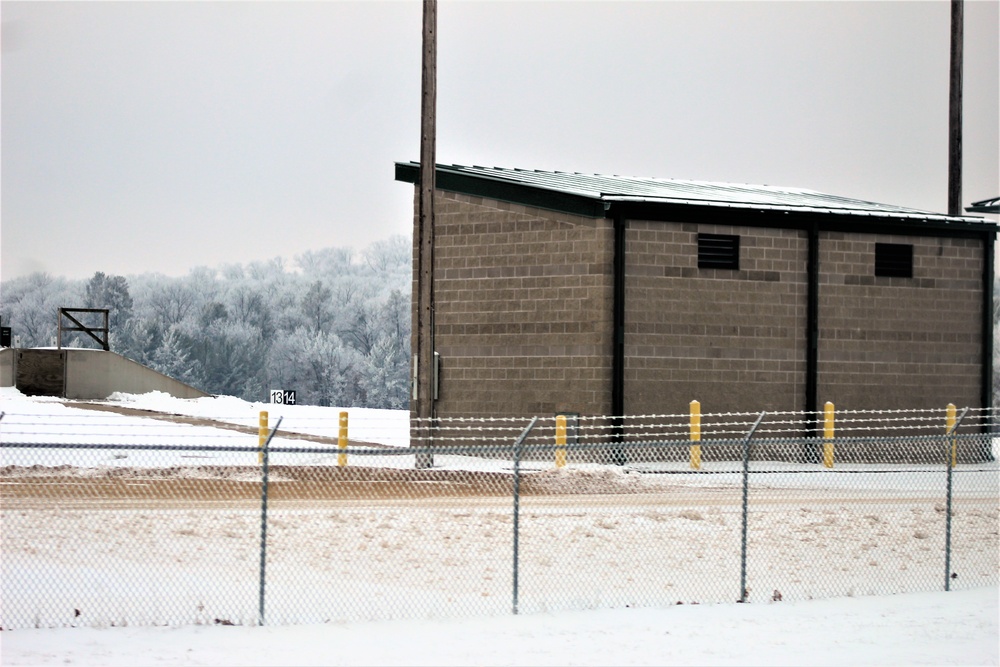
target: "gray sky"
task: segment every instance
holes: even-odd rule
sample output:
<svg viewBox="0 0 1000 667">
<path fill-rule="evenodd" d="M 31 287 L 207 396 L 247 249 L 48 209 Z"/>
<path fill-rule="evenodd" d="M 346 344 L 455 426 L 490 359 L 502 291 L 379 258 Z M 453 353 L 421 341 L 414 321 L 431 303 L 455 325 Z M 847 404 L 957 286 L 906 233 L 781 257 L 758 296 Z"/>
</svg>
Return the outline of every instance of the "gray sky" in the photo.
<svg viewBox="0 0 1000 667">
<path fill-rule="evenodd" d="M 393 161 L 419 159 L 421 2 L 156 2 L 2 2 L 0 278 L 7 279 L 37 270 L 80 279 L 96 272 L 184 275 L 193 267 L 285 257 L 324 246 L 363 246 L 412 229 L 412 186 L 393 181 Z M 462 2 L 439 0 L 438 162 L 792 186 L 944 213 L 947 206 L 947 134 L 950 13 L 948 0 L 920 2 Z M 998 1 L 965 0 L 964 204 L 1000 194 Z"/>
</svg>

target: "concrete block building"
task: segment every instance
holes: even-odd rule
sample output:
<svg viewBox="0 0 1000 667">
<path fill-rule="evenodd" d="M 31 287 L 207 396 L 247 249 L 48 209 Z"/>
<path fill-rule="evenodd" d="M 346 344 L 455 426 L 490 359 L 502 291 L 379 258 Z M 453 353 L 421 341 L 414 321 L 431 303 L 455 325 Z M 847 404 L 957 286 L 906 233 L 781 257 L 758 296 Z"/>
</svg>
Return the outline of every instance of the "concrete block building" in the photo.
<svg viewBox="0 0 1000 667">
<path fill-rule="evenodd" d="M 908 409 L 990 405 L 992 378 L 992 292 L 996 225 L 979 217 L 943 215 L 791 188 L 479 167 L 438 165 L 436 174 L 434 274 L 435 348 L 440 355 L 437 416 L 620 415 L 684 413 L 694 398 L 709 412 L 778 410 L 813 411 L 829 400 L 842 409 Z M 419 163 L 396 163 L 396 180 L 419 185 Z"/>
</svg>

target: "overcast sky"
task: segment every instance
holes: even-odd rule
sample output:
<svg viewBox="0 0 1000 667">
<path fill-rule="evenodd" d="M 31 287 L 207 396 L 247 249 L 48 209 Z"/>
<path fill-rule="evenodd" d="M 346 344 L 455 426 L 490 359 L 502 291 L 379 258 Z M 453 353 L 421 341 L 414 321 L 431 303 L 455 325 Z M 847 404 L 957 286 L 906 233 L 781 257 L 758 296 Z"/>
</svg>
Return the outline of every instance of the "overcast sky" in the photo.
<svg viewBox="0 0 1000 667">
<path fill-rule="evenodd" d="M 393 162 L 419 160 L 421 2 L 155 2 L 2 2 L 2 19 L 2 210 L 0 278 L 40 271 L 79 279 L 95 273 L 185 275 L 191 268 L 284 257 L 328 246 L 364 247 L 373 241 L 412 231 L 413 186 L 394 181 Z M 439 0 L 438 162 L 446 163 L 782 185 L 940 212 L 946 211 L 950 2 L 536 2 Z M 964 205 L 1000 194 L 998 2 L 965 0 Z"/>
</svg>

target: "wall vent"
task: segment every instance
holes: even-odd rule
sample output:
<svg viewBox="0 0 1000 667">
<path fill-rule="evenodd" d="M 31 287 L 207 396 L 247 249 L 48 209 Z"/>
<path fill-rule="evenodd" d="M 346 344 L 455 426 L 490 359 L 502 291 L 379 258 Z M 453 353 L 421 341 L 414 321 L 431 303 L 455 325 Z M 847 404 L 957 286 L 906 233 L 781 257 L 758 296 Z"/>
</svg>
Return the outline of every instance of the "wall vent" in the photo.
<svg viewBox="0 0 1000 667">
<path fill-rule="evenodd" d="M 875 243 L 875 263 L 874 270 L 875 276 L 913 278 L 913 246 L 909 244 Z"/>
<path fill-rule="evenodd" d="M 739 270 L 739 236 L 698 233 L 698 269 L 722 269 Z"/>
</svg>

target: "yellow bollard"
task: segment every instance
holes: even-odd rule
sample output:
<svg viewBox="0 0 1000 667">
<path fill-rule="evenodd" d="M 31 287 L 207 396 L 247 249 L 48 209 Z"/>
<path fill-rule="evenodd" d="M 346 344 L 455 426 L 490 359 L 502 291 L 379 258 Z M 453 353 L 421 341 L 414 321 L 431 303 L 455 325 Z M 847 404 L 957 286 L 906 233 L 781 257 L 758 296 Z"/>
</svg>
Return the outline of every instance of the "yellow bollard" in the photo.
<svg viewBox="0 0 1000 667">
<path fill-rule="evenodd" d="M 348 412 L 343 411 L 339 413 L 338 459 L 337 466 L 342 467 L 347 466 L 347 455 L 346 451 L 348 446 Z"/>
<path fill-rule="evenodd" d="M 690 440 L 693 442 L 700 442 L 701 438 L 701 417 L 700 402 L 694 399 L 690 404 Z M 690 446 L 690 468 L 698 470 L 701 466 L 701 444 L 694 444 Z"/>
<path fill-rule="evenodd" d="M 555 464 L 557 468 L 563 468 L 566 464 L 566 456 L 567 428 L 567 422 L 565 414 L 556 416 L 555 441 L 556 446 L 555 453 Z"/>
<path fill-rule="evenodd" d="M 824 406 L 824 437 L 825 441 L 823 447 L 823 465 L 827 468 L 834 468 L 834 445 L 833 441 L 835 432 L 835 407 L 833 403 L 828 401 Z"/>
<path fill-rule="evenodd" d="M 955 426 L 956 422 L 956 405 L 949 403 L 946 409 L 946 433 L 951 434 L 952 430 Z M 952 438 L 951 457 L 950 463 L 951 467 L 955 467 L 957 463 L 957 441 Z"/>
<path fill-rule="evenodd" d="M 258 435 L 259 441 L 258 443 L 260 451 L 258 457 L 260 464 L 263 464 L 263 459 L 264 457 L 263 450 L 268 434 L 268 411 L 261 411 L 259 418 L 259 431 Z"/>
</svg>

